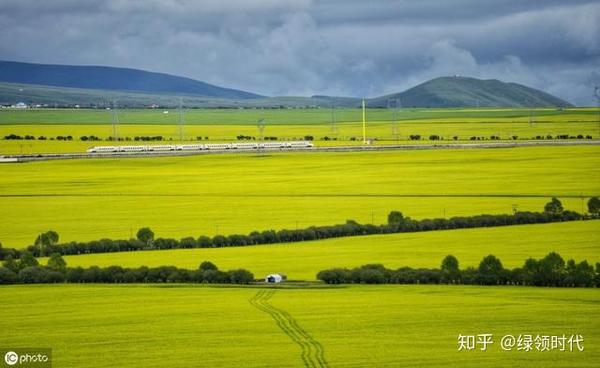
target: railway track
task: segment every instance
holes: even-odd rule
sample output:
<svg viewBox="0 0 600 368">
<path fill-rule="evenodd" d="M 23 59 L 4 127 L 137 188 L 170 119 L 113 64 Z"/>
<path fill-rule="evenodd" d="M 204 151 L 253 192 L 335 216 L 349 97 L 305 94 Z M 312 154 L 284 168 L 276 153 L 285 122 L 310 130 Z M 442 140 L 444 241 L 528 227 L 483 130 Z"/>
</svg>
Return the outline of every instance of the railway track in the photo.
<svg viewBox="0 0 600 368">
<path fill-rule="evenodd" d="M 0 156 L 0 163 L 72 159 L 118 158 L 162 157 L 225 154 L 248 154 L 294 152 L 356 152 L 406 150 L 464 149 L 483 149 L 552 146 L 600 146 L 600 140 L 587 140 L 585 141 L 574 141 L 562 142 L 558 141 L 502 142 L 478 143 L 454 143 L 420 144 L 375 145 L 359 146 L 333 146 L 306 148 L 281 148 L 242 150 L 232 149 L 222 150 L 147 152 L 122 152 L 88 153 L 41 154 L 20 155 L 10 155 Z"/>
</svg>

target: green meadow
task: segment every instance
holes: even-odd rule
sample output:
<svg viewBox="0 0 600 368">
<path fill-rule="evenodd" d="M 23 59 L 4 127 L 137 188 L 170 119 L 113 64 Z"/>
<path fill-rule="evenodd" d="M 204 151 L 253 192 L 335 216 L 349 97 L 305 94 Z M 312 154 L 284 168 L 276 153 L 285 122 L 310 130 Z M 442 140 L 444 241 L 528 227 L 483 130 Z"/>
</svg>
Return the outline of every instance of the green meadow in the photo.
<svg viewBox="0 0 600 368">
<path fill-rule="evenodd" d="M 199 137 L 208 142 L 223 142 L 236 141 L 238 135 L 258 137 L 257 121 L 263 118 L 265 122 L 264 136 L 276 136 L 280 140 L 296 140 L 313 135 L 316 145 L 354 145 L 362 143 L 362 128 L 360 109 L 335 109 L 334 113 L 329 109 L 263 110 L 207 109 L 193 109 L 185 112 L 183 135 L 180 134 L 177 111 L 157 110 L 119 110 L 118 136 L 122 138 L 133 138 L 137 136 L 163 136 L 166 142 L 179 142 L 183 136 L 183 142 L 196 142 Z M 600 137 L 600 128 L 597 109 L 570 109 L 566 110 L 542 109 L 403 109 L 396 113 L 388 109 L 369 109 L 367 113 L 367 137 L 378 141 L 374 144 L 411 143 L 433 143 L 425 139 L 432 135 L 440 136 L 444 142 L 470 142 L 470 137 L 486 137 L 497 136 L 502 140 L 511 140 L 514 135 L 521 140 L 550 135 L 589 136 L 596 138 Z M 93 135 L 105 139 L 113 135 L 110 113 L 105 110 L 0 110 L 0 138 L 10 134 L 44 136 L 48 140 L 0 140 L 0 154 L 15 154 L 81 152 L 94 145 L 110 145 L 115 143 L 107 141 L 93 142 L 81 141 L 79 137 Z M 74 141 L 56 141 L 49 138 L 71 135 Z M 413 141 L 409 139 L 411 135 L 419 135 L 425 140 Z M 131 141 L 126 144 L 147 144 Z M 326 137 L 336 140 L 321 140 Z"/>
<path fill-rule="evenodd" d="M 567 209 L 582 211 L 588 197 L 600 195 L 600 173 L 597 168 L 600 157 L 600 148 L 595 146 L 577 147 L 534 147 L 530 148 L 368 152 L 253 154 L 123 159 L 68 160 L 0 165 L 0 240 L 5 246 L 22 247 L 31 243 L 39 233 L 51 229 L 59 232 L 62 241 L 108 238 L 130 238 L 141 227 L 149 225 L 159 237 L 174 237 L 242 233 L 260 230 L 303 227 L 340 223 L 350 219 L 365 223 L 385 223 L 390 210 L 398 210 L 413 218 L 447 217 L 488 213 L 511 213 L 514 209 L 540 211 L 551 196 L 560 197 Z"/>
<path fill-rule="evenodd" d="M 4 286 L 0 288 L 4 316 L 0 321 L 0 345 L 14 347 L 52 347 L 55 367 L 135 367 L 196 366 L 223 367 L 294 367 L 311 366 L 304 363 L 303 357 L 317 366 L 344 367 L 384 366 L 505 367 L 594 367 L 600 365 L 600 350 L 596 342 L 600 339 L 600 293 L 592 289 L 453 286 L 352 286 L 343 288 L 273 289 L 257 305 L 256 300 L 264 288 L 230 288 L 178 285 L 36 285 L 30 286 Z M 500 347 L 501 337 L 508 334 L 557 335 L 582 335 L 584 351 L 503 351 Z M 458 351 L 458 334 L 472 335 L 492 333 L 494 343 L 486 350 Z M 292 337 L 304 337 L 298 344 Z"/>
<path fill-rule="evenodd" d="M 554 250 L 566 259 L 587 260 L 592 264 L 600 261 L 600 220 L 591 221 L 455 230 L 339 238 L 308 242 L 238 247 L 194 249 L 161 250 L 64 256 L 69 267 L 89 267 L 95 265 L 102 267 L 114 265 L 129 267 L 172 265 L 183 268 L 196 269 L 202 261 L 209 260 L 225 270 L 243 268 L 250 270 L 259 279 L 271 273 L 282 273 L 294 280 L 316 280 L 316 274 L 322 270 L 337 267 L 355 267 L 365 264 L 380 263 L 392 269 L 407 266 L 415 268 L 438 268 L 446 255 L 451 254 L 458 258 L 461 268 L 472 266 L 477 267 L 482 258 L 490 253 L 499 257 L 506 268 L 521 267 L 526 259 L 531 257 L 539 259 Z"/>
<path fill-rule="evenodd" d="M 529 121 L 532 116 L 536 121 L 553 122 L 597 122 L 598 108 L 581 108 L 559 109 L 546 108 L 528 109 L 501 108 L 441 109 L 423 109 L 407 108 L 396 111 L 392 109 L 367 109 L 367 120 L 372 121 L 391 121 L 396 117 L 399 121 L 422 120 L 486 122 L 495 120 L 500 122 Z M 184 109 L 185 124 L 251 125 L 255 125 L 259 119 L 265 119 L 266 124 L 282 125 L 325 124 L 334 120 L 338 122 L 354 122 L 362 120 L 362 113 L 360 109 L 339 108 L 332 109 L 317 108 L 313 109 Z M 74 124 L 78 125 L 89 124 L 105 124 L 111 122 L 111 111 L 103 109 L 43 109 L 23 110 L 5 109 L 0 111 L 0 122 L 4 124 Z M 119 123 L 130 124 L 155 124 L 164 125 L 177 124 L 179 120 L 178 109 L 118 109 Z"/>
<path fill-rule="evenodd" d="M 156 367 L 179 366 L 240 367 L 393 367 L 439 366 L 450 367 L 600 367 L 600 293 L 595 289 L 428 285 L 352 285 L 332 288 L 319 283 L 287 283 L 275 288 L 167 284 L 163 285 L 7 285 L 1 287 L 0 347 L 51 347 L 56 367 Z M 416 219 L 541 210 L 550 197 L 558 196 L 566 209 L 582 212 L 589 197 L 600 195 L 600 145 L 495 149 L 454 149 L 421 151 L 264 153 L 148 158 L 65 160 L 0 165 L 0 241 L 4 247 L 22 248 L 32 243 L 38 234 L 51 229 L 60 233 L 60 242 L 134 237 L 138 228 L 149 226 L 160 237 L 210 236 L 336 224 L 351 219 L 364 223 L 385 223 L 392 209 Z M 320 269 L 381 263 L 388 267 L 438 267 L 446 254 L 457 256 L 461 268 L 476 266 L 488 253 L 498 256 L 506 269 L 521 266 L 525 259 L 556 251 L 566 259 L 600 261 L 600 220 L 340 238 L 310 242 L 241 247 L 110 253 L 64 257 L 70 267 L 120 265 L 126 267 L 172 265 L 193 269 L 206 259 L 224 269 L 247 268 L 258 278 L 275 271 L 287 274 L 291 280 L 313 280 Z M 470 136 L 530 137 L 561 134 L 600 136 L 597 109 L 402 109 L 398 115 L 398 132 L 393 135 L 392 110 L 370 109 L 367 135 L 378 143 L 407 142 L 410 134 L 468 141 Z M 313 135 L 317 144 L 355 144 L 349 138 L 362 136 L 359 109 L 335 109 L 335 127 L 330 109 L 266 110 L 186 110 L 184 136 L 187 141 L 199 136 L 214 141 L 233 141 L 238 134 L 257 136 L 256 120 L 265 118 L 265 135 L 291 140 Z M 111 142 L 82 142 L 78 137 L 91 134 L 105 138 L 112 134 L 109 112 L 104 110 L 0 110 L 0 137 L 10 134 L 54 137 L 72 135 L 74 141 L 13 141 L 0 139 L 0 154 L 82 151 L 92 145 Z M 126 137 L 160 135 L 178 141 L 177 110 L 119 110 L 119 136 Z M 583 335 L 585 351 L 503 351 L 498 344 L 503 335 Z M 458 351 L 458 334 L 474 335 L 492 333 L 494 342 L 486 351 Z M 323 136 L 336 137 L 338 141 L 321 142 Z"/>
</svg>

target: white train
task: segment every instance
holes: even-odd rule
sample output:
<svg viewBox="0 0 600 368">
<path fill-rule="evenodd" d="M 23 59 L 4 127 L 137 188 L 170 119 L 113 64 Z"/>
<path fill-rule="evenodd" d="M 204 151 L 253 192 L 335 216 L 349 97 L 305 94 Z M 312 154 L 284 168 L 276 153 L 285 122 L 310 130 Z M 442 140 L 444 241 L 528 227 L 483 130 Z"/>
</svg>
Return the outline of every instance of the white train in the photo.
<svg viewBox="0 0 600 368">
<path fill-rule="evenodd" d="M 292 141 L 290 142 L 272 142 L 250 143 L 228 143 L 206 144 L 163 145 L 140 145 L 118 146 L 95 146 L 87 150 L 88 153 L 117 152 L 150 152 L 173 151 L 192 151 L 215 150 L 247 150 L 270 149 L 283 149 L 306 148 L 311 148 L 315 145 L 308 141 Z"/>
</svg>

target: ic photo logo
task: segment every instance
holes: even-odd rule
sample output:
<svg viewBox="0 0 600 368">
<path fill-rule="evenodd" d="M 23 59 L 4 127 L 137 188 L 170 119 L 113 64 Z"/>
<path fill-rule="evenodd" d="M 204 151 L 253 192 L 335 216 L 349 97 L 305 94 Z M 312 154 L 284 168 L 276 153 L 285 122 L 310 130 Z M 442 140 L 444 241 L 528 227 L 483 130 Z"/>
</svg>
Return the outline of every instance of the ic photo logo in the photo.
<svg viewBox="0 0 600 368">
<path fill-rule="evenodd" d="M 0 354 L 4 354 L 4 364 L 0 364 L 3 367 L 36 367 L 40 368 L 45 367 L 51 367 L 51 349 L 43 348 L 23 348 L 19 349 L 4 349 L 0 350 Z"/>
<path fill-rule="evenodd" d="M 4 357 L 5 364 L 12 366 L 18 363 L 18 355 L 16 352 L 12 351 L 7 351 Z"/>
</svg>

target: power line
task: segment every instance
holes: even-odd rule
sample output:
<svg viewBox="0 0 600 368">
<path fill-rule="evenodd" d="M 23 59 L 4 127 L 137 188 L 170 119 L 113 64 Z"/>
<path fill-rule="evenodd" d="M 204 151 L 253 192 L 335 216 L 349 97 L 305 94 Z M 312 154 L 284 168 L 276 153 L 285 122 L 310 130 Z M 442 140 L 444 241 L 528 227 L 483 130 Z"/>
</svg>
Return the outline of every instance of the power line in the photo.
<svg viewBox="0 0 600 368">
<path fill-rule="evenodd" d="M 119 120 L 117 106 L 117 100 L 112 101 L 111 116 L 112 134 L 112 138 L 115 142 L 119 140 L 119 133 L 118 128 Z"/>
<path fill-rule="evenodd" d="M 184 140 L 184 119 L 183 102 L 182 98 L 179 99 L 178 116 L 179 138 L 180 142 Z"/>
</svg>

